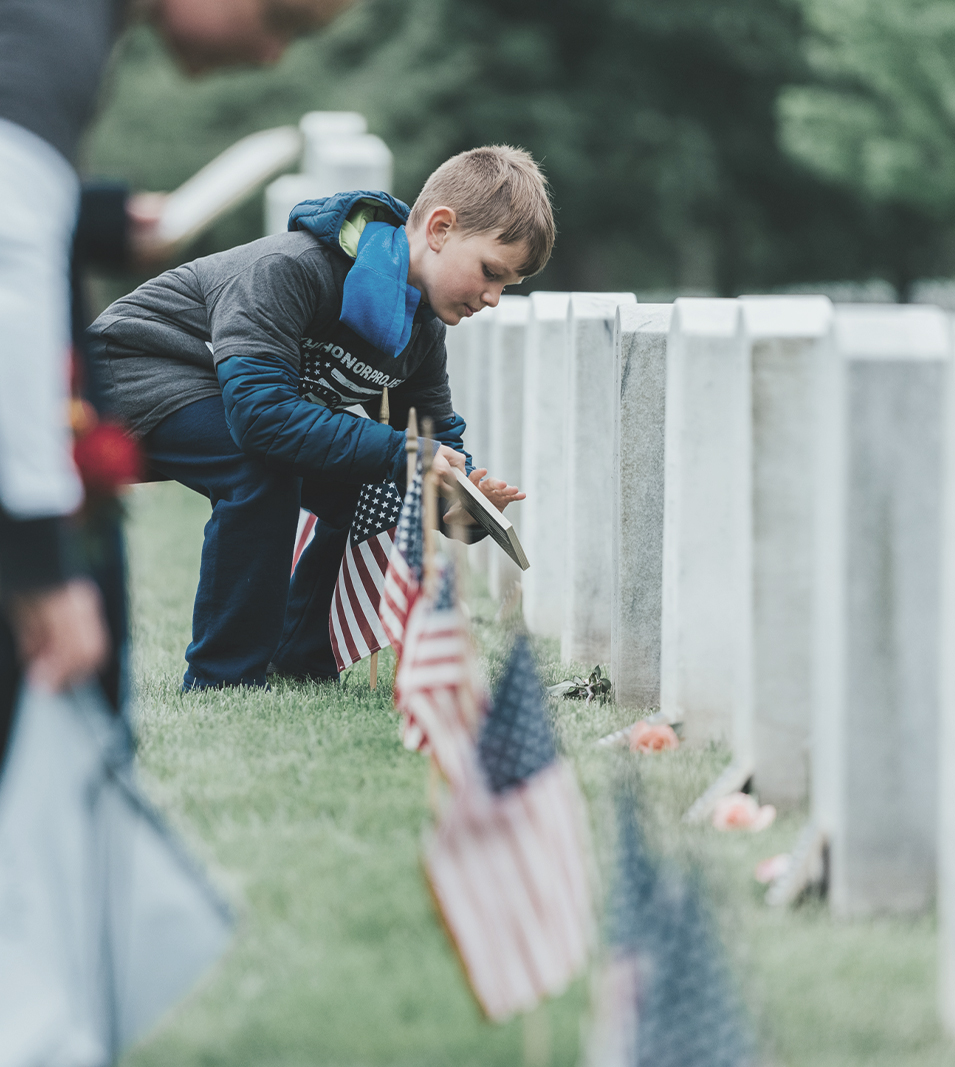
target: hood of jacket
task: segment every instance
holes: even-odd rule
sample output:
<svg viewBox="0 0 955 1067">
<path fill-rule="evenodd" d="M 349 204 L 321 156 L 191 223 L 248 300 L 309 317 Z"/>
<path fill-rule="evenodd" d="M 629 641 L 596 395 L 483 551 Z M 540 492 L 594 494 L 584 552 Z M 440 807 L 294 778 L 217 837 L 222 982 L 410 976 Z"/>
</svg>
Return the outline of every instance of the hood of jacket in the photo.
<svg viewBox="0 0 955 1067">
<path fill-rule="evenodd" d="M 288 231 L 305 230 L 330 247 L 339 248 L 354 260 L 357 250 L 357 236 L 352 244 L 349 218 L 365 214 L 355 209 L 368 208 L 370 217 L 366 221 L 382 221 L 396 227 L 403 226 L 411 212 L 408 206 L 385 192 L 377 191 L 356 190 L 336 194 L 326 198 L 304 201 L 295 206 L 289 215 Z"/>
<path fill-rule="evenodd" d="M 322 199 L 302 202 L 291 211 L 288 230 L 306 230 L 327 246 L 338 248 L 355 261 L 344 282 L 341 321 L 381 351 L 398 357 L 410 341 L 414 317 L 421 298 L 420 292 L 408 283 L 410 252 L 404 224 L 409 214 L 408 206 L 385 193 L 357 190 Z"/>
</svg>

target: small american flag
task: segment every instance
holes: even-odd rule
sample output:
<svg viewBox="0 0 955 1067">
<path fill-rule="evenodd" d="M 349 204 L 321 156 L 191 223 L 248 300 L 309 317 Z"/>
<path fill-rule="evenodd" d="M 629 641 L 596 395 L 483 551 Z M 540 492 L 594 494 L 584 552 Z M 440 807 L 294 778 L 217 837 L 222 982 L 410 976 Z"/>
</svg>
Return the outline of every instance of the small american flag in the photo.
<svg viewBox="0 0 955 1067">
<path fill-rule="evenodd" d="M 534 1007 L 543 996 L 559 994 L 587 963 L 594 927 L 589 879 L 589 848 L 581 798 L 570 768 L 558 761 L 529 644 L 523 636 L 516 643 L 494 704 L 482 727 L 478 749 L 481 776 L 455 795 L 425 849 L 425 866 L 432 890 L 479 1003 L 490 1020 L 499 1021 Z"/>
<path fill-rule="evenodd" d="M 423 561 L 422 506 L 422 469 L 419 461 L 415 476 L 406 493 L 385 575 L 380 604 L 380 617 L 384 633 L 400 659 L 404 643 L 405 629 L 421 584 Z"/>
<path fill-rule="evenodd" d="M 752 1041 L 735 997 L 717 933 L 704 904 L 702 887 L 696 879 L 660 865 L 648 852 L 637 818 L 636 793 L 623 787 L 617 797 L 619 836 L 616 886 L 610 909 L 611 956 L 601 976 L 596 1022 L 590 1037 L 586 1067 L 748 1067 L 754 1062 Z"/>
<path fill-rule="evenodd" d="M 329 619 L 329 629 L 332 648 L 340 671 L 388 645 L 389 640 L 379 616 L 379 605 L 402 504 L 400 496 L 393 482 L 364 485 L 360 494 L 333 596 Z"/>
<path fill-rule="evenodd" d="M 435 597 L 421 595 L 413 607 L 405 633 L 404 650 L 395 685 L 396 706 L 403 716 L 403 742 L 407 749 L 431 753 L 441 772 L 454 788 L 461 787 L 477 773 L 475 739 L 483 705 L 483 696 L 476 675 L 473 652 L 467 625 L 456 598 L 454 569 L 450 561 L 441 560 Z"/>
</svg>

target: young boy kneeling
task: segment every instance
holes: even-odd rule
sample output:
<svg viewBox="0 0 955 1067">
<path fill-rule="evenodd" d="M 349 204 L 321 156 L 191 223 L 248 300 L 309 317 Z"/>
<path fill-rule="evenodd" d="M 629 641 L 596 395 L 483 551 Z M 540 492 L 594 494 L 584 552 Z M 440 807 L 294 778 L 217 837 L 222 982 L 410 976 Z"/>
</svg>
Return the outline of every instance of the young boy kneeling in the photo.
<svg viewBox="0 0 955 1067">
<path fill-rule="evenodd" d="M 432 419 L 439 447 L 434 468 L 447 483 L 457 467 L 480 479 L 463 447 L 464 421 L 453 411 L 446 369 L 445 327 L 497 303 L 504 288 L 542 270 L 552 251 L 555 229 L 544 178 L 527 152 L 505 147 L 485 147 L 455 156 L 433 172 L 411 210 L 385 193 L 358 191 L 300 204 L 291 213 L 288 232 L 196 260 L 161 275 L 110 306 L 91 327 L 108 401 L 142 438 L 152 470 L 209 497 L 213 508 L 205 533 L 184 688 L 265 684 L 268 664 L 283 674 L 323 679 L 338 677 L 328 633 L 328 610 L 361 485 L 404 479 L 408 408 Z M 315 536 L 288 583 L 300 504 L 318 515 Z M 499 506 L 521 497 L 517 489 L 489 479 L 480 484 Z M 384 387 L 389 388 L 390 426 L 376 422 Z M 344 409 L 360 403 L 369 420 Z"/>
</svg>

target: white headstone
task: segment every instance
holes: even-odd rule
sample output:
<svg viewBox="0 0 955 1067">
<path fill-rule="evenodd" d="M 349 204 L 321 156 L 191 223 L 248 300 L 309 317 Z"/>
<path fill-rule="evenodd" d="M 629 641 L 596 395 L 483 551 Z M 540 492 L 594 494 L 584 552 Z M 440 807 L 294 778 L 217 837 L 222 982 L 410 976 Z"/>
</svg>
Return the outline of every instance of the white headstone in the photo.
<svg viewBox="0 0 955 1067">
<path fill-rule="evenodd" d="M 662 607 L 663 526 L 664 520 L 664 427 L 667 341 L 673 305 L 624 304 L 617 309 L 614 339 L 615 381 L 612 510 L 612 569 L 613 575 L 610 674 L 616 703 L 637 708 L 660 706 L 660 631 Z"/>
<path fill-rule="evenodd" d="M 491 334 L 489 380 L 489 471 L 491 476 L 522 488 L 522 440 L 524 361 L 530 300 L 526 296 L 505 296 L 501 297 L 496 311 Z M 498 599 L 506 598 L 521 581 L 522 571 L 506 554 L 496 548 L 490 549 L 489 584 L 491 595 Z M 520 537 L 522 501 L 507 506 L 506 514 Z"/>
<path fill-rule="evenodd" d="M 751 393 L 750 449 L 752 497 L 745 502 L 751 550 L 751 599 L 748 619 L 743 620 L 749 637 L 741 668 L 752 681 L 747 691 L 750 706 L 741 708 L 732 748 L 738 761 L 753 768 L 755 787 L 761 801 L 790 805 L 804 800 L 808 792 L 811 719 L 814 460 L 817 436 L 814 387 L 816 363 L 828 349 L 833 307 L 826 296 L 748 297 L 741 300 L 742 326 L 749 366 Z"/>
<path fill-rule="evenodd" d="M 830 843 L 829 892 L 834 913 L 845 916 L 925 908 L 935 896 L 936 874 L 940 572 L 945 391 L 951 348 L 948 318 L 938 309 L 912 306 L 836 308 L 832 352 L 818 366 L 817 532 L 812 816 Z"/>
<path fill-rule="evenodd" d="M 955 1037 L 955 371 L 950 365 L 945 393 L 945 453 L 943 467 L 943 512 L 940 665 L 938 842 L 938 886 L 939 968 L 938 998 L 942 1022 L 950 1036 Z M 950 328 L 955 329 L 955 319 L 949 317 Z"/>
<path fill-rule="evenodd" d="M 497 309 L 486 308 L 468 320 L 467 330 L 468 350 L 466 369 L 466 382 L 467 410 L 458 410 L 467 423 L 465 442 L 476 467 L 490 469 L 490 355 L 493 324 Z M 471 571 L 481 582 L 489 580 L 489 563 L 492 551 L 501 551 L 488 537 L 469 549 L 468 558 Z"/>
<path fill-rule="evenodd" d="M 530 632 L 558 639 L 562 633 L 565 574 L 565 544 L 569 497 L 564 480 L 564 446 L 566 423 L 568 320 L 569 293 L 536 292 L 531 294 L 524 364 L 522 466 L 522 486 L 528 497 L 521 504 L 521 540 L 532 566 L 522 576 L 522 599 L 524 618 Z"/>
<path fill-rule="evenodd" d="M 462 319 L 458 324 L 446 329 L 447 371 L 454 410 L 467 421 L 467 412 L 469 408 L 468 379 L 468 365 L 470 349 L 470 337 L 469 330 L 471 319 Z M 470 435 L 467 428 L 465 434 L 465 447 L 470 450 Z"/>
<path fill-rule="evenodd" d="M 392 154 L 382 139 L 373 134 L 357 134 L 324 139 L 313 144 L 309 163 L 310 172 L 315 178 L 321 191 L 319 195 L 330 196 L 340 192 L 359 189 L 363 190 L 390 192 L 392 187 L 393 161 Z"/>
<path fill-rule="evenodd" d="M 367 130 L 367 122 L 361 114 L 353 112 L 316 111 L 303 115 L 299 124 L 304 140 L 303 171 L 314 176 L 321 174 L 319 160 L 321 149 L 325 142 L 339 138 L 365 134 Z"/>
<path fill-rule="evenodd" d="M 571 293 L 567 325 L 569 332 L 566 429 L 564 465 L 567 520 L 565 550 L 566 581 L 560 656 L 590 665 L 601 661 L 606 667 L 610 658 L 612 576 L 612 482 L 614 382 L 614 325 L 617 306 L 636 303 L 633 293 Z"/>
<path fill-rule="evenodd" d="M 738 301 L 725 299 L 681 298 L 675 302 L 668 343 L 665 443 L 665 493 L 661 646 L 661 709 L 674 721 L 683 721 L 688 740 L 731 739 L 734 733 L 734 713 L 746 703 L 739 667 L 745 647 L 744 619 L 748 600 L 748 535 L 744 504 L 749 498 L 748 425 L 749 381 L 740 333 Z"/>
<path fill-rule="evenodd" d="M 300 202 L 327 195 L 321 192 L 321 185 L 313 176 L 305 174 L 289 174 L 278 177 L 265 188 L 265 236 L 287 232 L 289 212 Z"/>
</svg>

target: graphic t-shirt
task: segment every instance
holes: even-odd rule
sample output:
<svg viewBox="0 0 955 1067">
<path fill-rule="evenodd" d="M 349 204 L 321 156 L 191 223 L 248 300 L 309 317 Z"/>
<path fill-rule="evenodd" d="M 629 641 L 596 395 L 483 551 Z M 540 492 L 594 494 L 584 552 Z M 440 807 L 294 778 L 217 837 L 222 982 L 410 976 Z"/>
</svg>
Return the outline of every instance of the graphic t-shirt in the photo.
<svg viewBox="0 0 955 1067">
<path fill-rule="evenodd" d="M 339 321 L 343 284 L 352 260 L 301 231 L 269 237 L 171 269 L 108 307 L 90 329 L 99 346 L 107 399 L 115 411 L 140 434 L 146 434 L 169 414 L 193 402 L 221 393 L 214 367 L 231 356 L 241 355 L 286 361 L 295 372 L 303 399 L 339 411 L 358 404 L 375 406 L 387 386 L 394 411 L 414 404 L 420 414 L 444 421 L 453 415 L 446 368 L 445 327 L 426 307 L 419 307 L 408 345 L 397 357 L 381 352 Z"/>
</svg>

